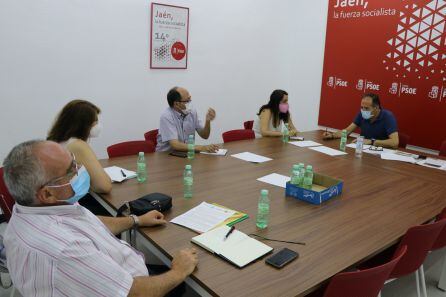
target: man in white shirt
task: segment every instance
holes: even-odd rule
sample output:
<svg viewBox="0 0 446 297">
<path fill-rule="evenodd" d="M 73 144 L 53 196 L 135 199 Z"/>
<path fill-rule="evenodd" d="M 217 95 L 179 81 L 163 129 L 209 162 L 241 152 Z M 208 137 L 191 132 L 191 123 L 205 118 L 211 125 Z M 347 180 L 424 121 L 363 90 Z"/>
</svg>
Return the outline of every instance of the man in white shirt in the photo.
<svg viewBox="0 0 446 297">
<path fill-rule="evenodd" d="M 159 211 L 151 211 L 139 217 L 97 217 L 76 202 L 89 190 L 89 176 L 85 169 L 77 164 L 73 155 L 55 142 L 37 140 L 23 143 L 15 147 L 8 155 L 4 162 L 4 179 L 9 191 L 16 201 L 11 219 L 6 229 L 4 241 L 6 247 L 7 263 L 14 285 L 24 296 L 164 296 L 182 282 L 197 266 L 197 258 L 195 249 L 183 249 L 172 259 L 172 267 L 168 272 L 155 276 L 149 276 L 143 255 L 124 242 L 114 236 L 136 225 L 143 226 L 153 226 L 166 223 L 163 216 Z"/>
</svg>

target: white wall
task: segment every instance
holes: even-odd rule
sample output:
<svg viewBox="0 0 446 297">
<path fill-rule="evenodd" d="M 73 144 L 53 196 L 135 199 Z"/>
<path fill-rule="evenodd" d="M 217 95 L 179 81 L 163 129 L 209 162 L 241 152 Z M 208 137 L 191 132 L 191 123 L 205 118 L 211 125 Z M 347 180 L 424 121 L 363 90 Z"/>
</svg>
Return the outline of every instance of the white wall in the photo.
<svg viewBox="0 0 446 297">
<path fill-rule="evenodd" d="M 232 0 L 220 1 L 200 0 L 164 2 L 190 7 L 189 70 L 150 70 L 148 66 L 149 56 L 149 21 L 150 1 L 144 0 L 0 0 L 0 161 L 4 158 L 13 145 L 32 138 L 44 138 L 55 116 L 65 103 L 74 98 L 85 98 L 97 104 L 103 111 L 101 118 L 104 128 L 100 138 L 91 142 L 99 157 L 106 157 L 106 146 L 120 141 L 142 139 L 145 131 L 158 127 L 159 114 L 167 105 L 165 97 L 169 88 L 175 85 L 185 86 L 191 92 L 194 105 L 202 115 L 210 105 L 217 110 L 210 141 L 221 142 L 221 131 L 242 128 L 242 121 L 253 118 L 260 105 L 266 103 L 273 88 L 283 88 L 289 92 L 292 113 L 298 128 L 305 130 L 316 129 L 317 123 L 328 0 L 299 1 L 293 0 Z"/>
</svg>

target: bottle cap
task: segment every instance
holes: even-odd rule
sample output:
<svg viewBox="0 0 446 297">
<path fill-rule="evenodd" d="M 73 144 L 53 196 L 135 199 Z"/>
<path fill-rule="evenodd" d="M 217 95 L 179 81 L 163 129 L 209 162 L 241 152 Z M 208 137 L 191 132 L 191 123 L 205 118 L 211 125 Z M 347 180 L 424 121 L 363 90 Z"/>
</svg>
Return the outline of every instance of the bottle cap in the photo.
<svg viewBox="0 0 446 297">
<path fill-rule="evenodd" d="M 140 158 L 142 156 L 143 157 L 144 156 L 144 152 L 139 152 L 138 156 L 139 154 Z"/>
<path fill-rule="evenodd" d="M 192 168 L 193 167 L 189 164 L 185 166 L 186 171 L 187 170 L 191 170 Z"/>
<path fill-rule="evenodd" d="M 307 170 L 313 170 L 313 169 L 312 165 L 307 165 Z"/>
<path fill-rule="evenodd" d="M 299 165 L 300 167 L 304 167 L 304 163 L 299 163 Z"/>
<path fill-rule="evenodd" d="M 193 133 L 192 135 L 191 133 L 189 136 L 189 139 L 193 139 L 194 137 Z"/>
<path fill-rule="evenodd" d="M 300 164 L 294 164 L 293 166 L 293 170 L 298 170 L 300 168 Z"/>
<path fill-rule="evenodd" d="M 262 189 L 261 191 L 261 195 L 264 196 L 268 195 L 269 193 L 269 191 L 265 189 Z"/>
</svg>

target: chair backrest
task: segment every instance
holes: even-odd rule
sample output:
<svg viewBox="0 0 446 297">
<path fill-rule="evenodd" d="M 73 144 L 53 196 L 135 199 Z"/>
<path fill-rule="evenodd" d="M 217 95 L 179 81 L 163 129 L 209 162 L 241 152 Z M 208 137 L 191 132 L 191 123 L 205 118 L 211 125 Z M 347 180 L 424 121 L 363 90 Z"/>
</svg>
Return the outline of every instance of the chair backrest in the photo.
<svg viewBox="0 0 446 297">
<path fill-rule="evenodd" d="M 399 140 L 399 145 L 397 145 L 401 148 L 406 148 L 406 147 L 410 140 L 410 136 L 404 133 L 398 132 Z"/>
<path fill-rule="evenodd" d="M 142 140 L 140 141 L 129 141 L 116 144 L 107 147 L 107 151 L 109 158 L 111 158 L 123 156 L 136 155 L 140 152 L 151 153 L 155 152 L 155 147 L 153 143 L 149 141 Z"/>
<path fill-rule="evenodd" d="M 157 129 L 153 129 L 155 130 L 151 130 L 145 133 L 144 132 L 144 137 L 146 141 L 152 141 L 156 148 L 157 144 L 157 138 L 159 130 Z"/>
<path fill-rule="evenodd" d="M 245 140 L 250 139 L 254 139 L 255 137 L 254 131 L 253 130 L 243 129 L 240 129 L 236 130 L 231 130 L 223 133 L 222 136 L 224 143 L 230 142 L 233 141 Z"/>
<path fill-rule="evenodd" d="M 445 225 L 439 234 L 431 249 L 432 251 L 435 250 L 440 249 L 444 247 L 446 247 L 446 225 Z M 446 208 L 444 208 L 442 212 L 437 216 L 437 221 L 446 219 Z"/>
<path fill-rule="evenodd" d="M 12 213 L 12 209 L 15 202 L 8 190 L 5 183 L 4 184 L 3 173 L 3 167 L 0 167 L 0 206 L 4 214 L 6 221 L 9 221 L 10 218 Z"/>
<path fill-rule="evenodd" d="M 406 245 L 408 249 L 407 252 L 395 267 L 390 276 L 390 278 L 398 278 L 414 272 L 422 265 L 428 253 L 431 249 L 438 236 L 446 224 L 446 219 L 428 224 L 416 226 L 409 228 L 399 244 L 399 247 Z"/>
<path fill-rule="evenodd" d="M 444 140 L 441 144 L 439 154 L 441 156 L 446 156 L 446 140 Z"/>
<path fill-rule="evenodd" d="M 252 130 L 254 122 L 253 120 L 249 121 L 245 121 L 244 124 L 244 129 Z"/>
<path fill-rule="evenodd" d="M 407 246 L 402 246 L 397 252 L 395 257 L 390 261 L 382 265 L 364 270 L 339 273 L 332 278 L 323 296 L 326 297 L 359 297 L 357 296 L 366 297 L 376 297 L 382 288 L 385 282 L 394 268 L 407 251 Z"/>
</svg>

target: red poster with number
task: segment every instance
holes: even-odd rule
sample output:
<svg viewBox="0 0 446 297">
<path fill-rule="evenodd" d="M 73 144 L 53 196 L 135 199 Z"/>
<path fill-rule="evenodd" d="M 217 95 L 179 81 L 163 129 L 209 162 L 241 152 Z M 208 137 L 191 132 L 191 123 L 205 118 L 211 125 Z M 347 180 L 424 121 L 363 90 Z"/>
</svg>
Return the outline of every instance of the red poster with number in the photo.
<svg viewBox="0 0 446 297">
<path fill-rule="evenodd" d="M 341 129 L 349 125 L 360 110 L 360 101 L 363 94 L 372 92 L 379 94 L 384 108 L 393 112 L 397 119 L 399 131 L 410 136 L 409 144 L 438 150 L 442 140 L 446 140 L 446 36 L 445 31 L 446 9 L 446 1 L 438 0 L 400 1 L 378 0 L 329 0 L 329 6 L 319 120 L 319 125 Z"/>
</svg>

